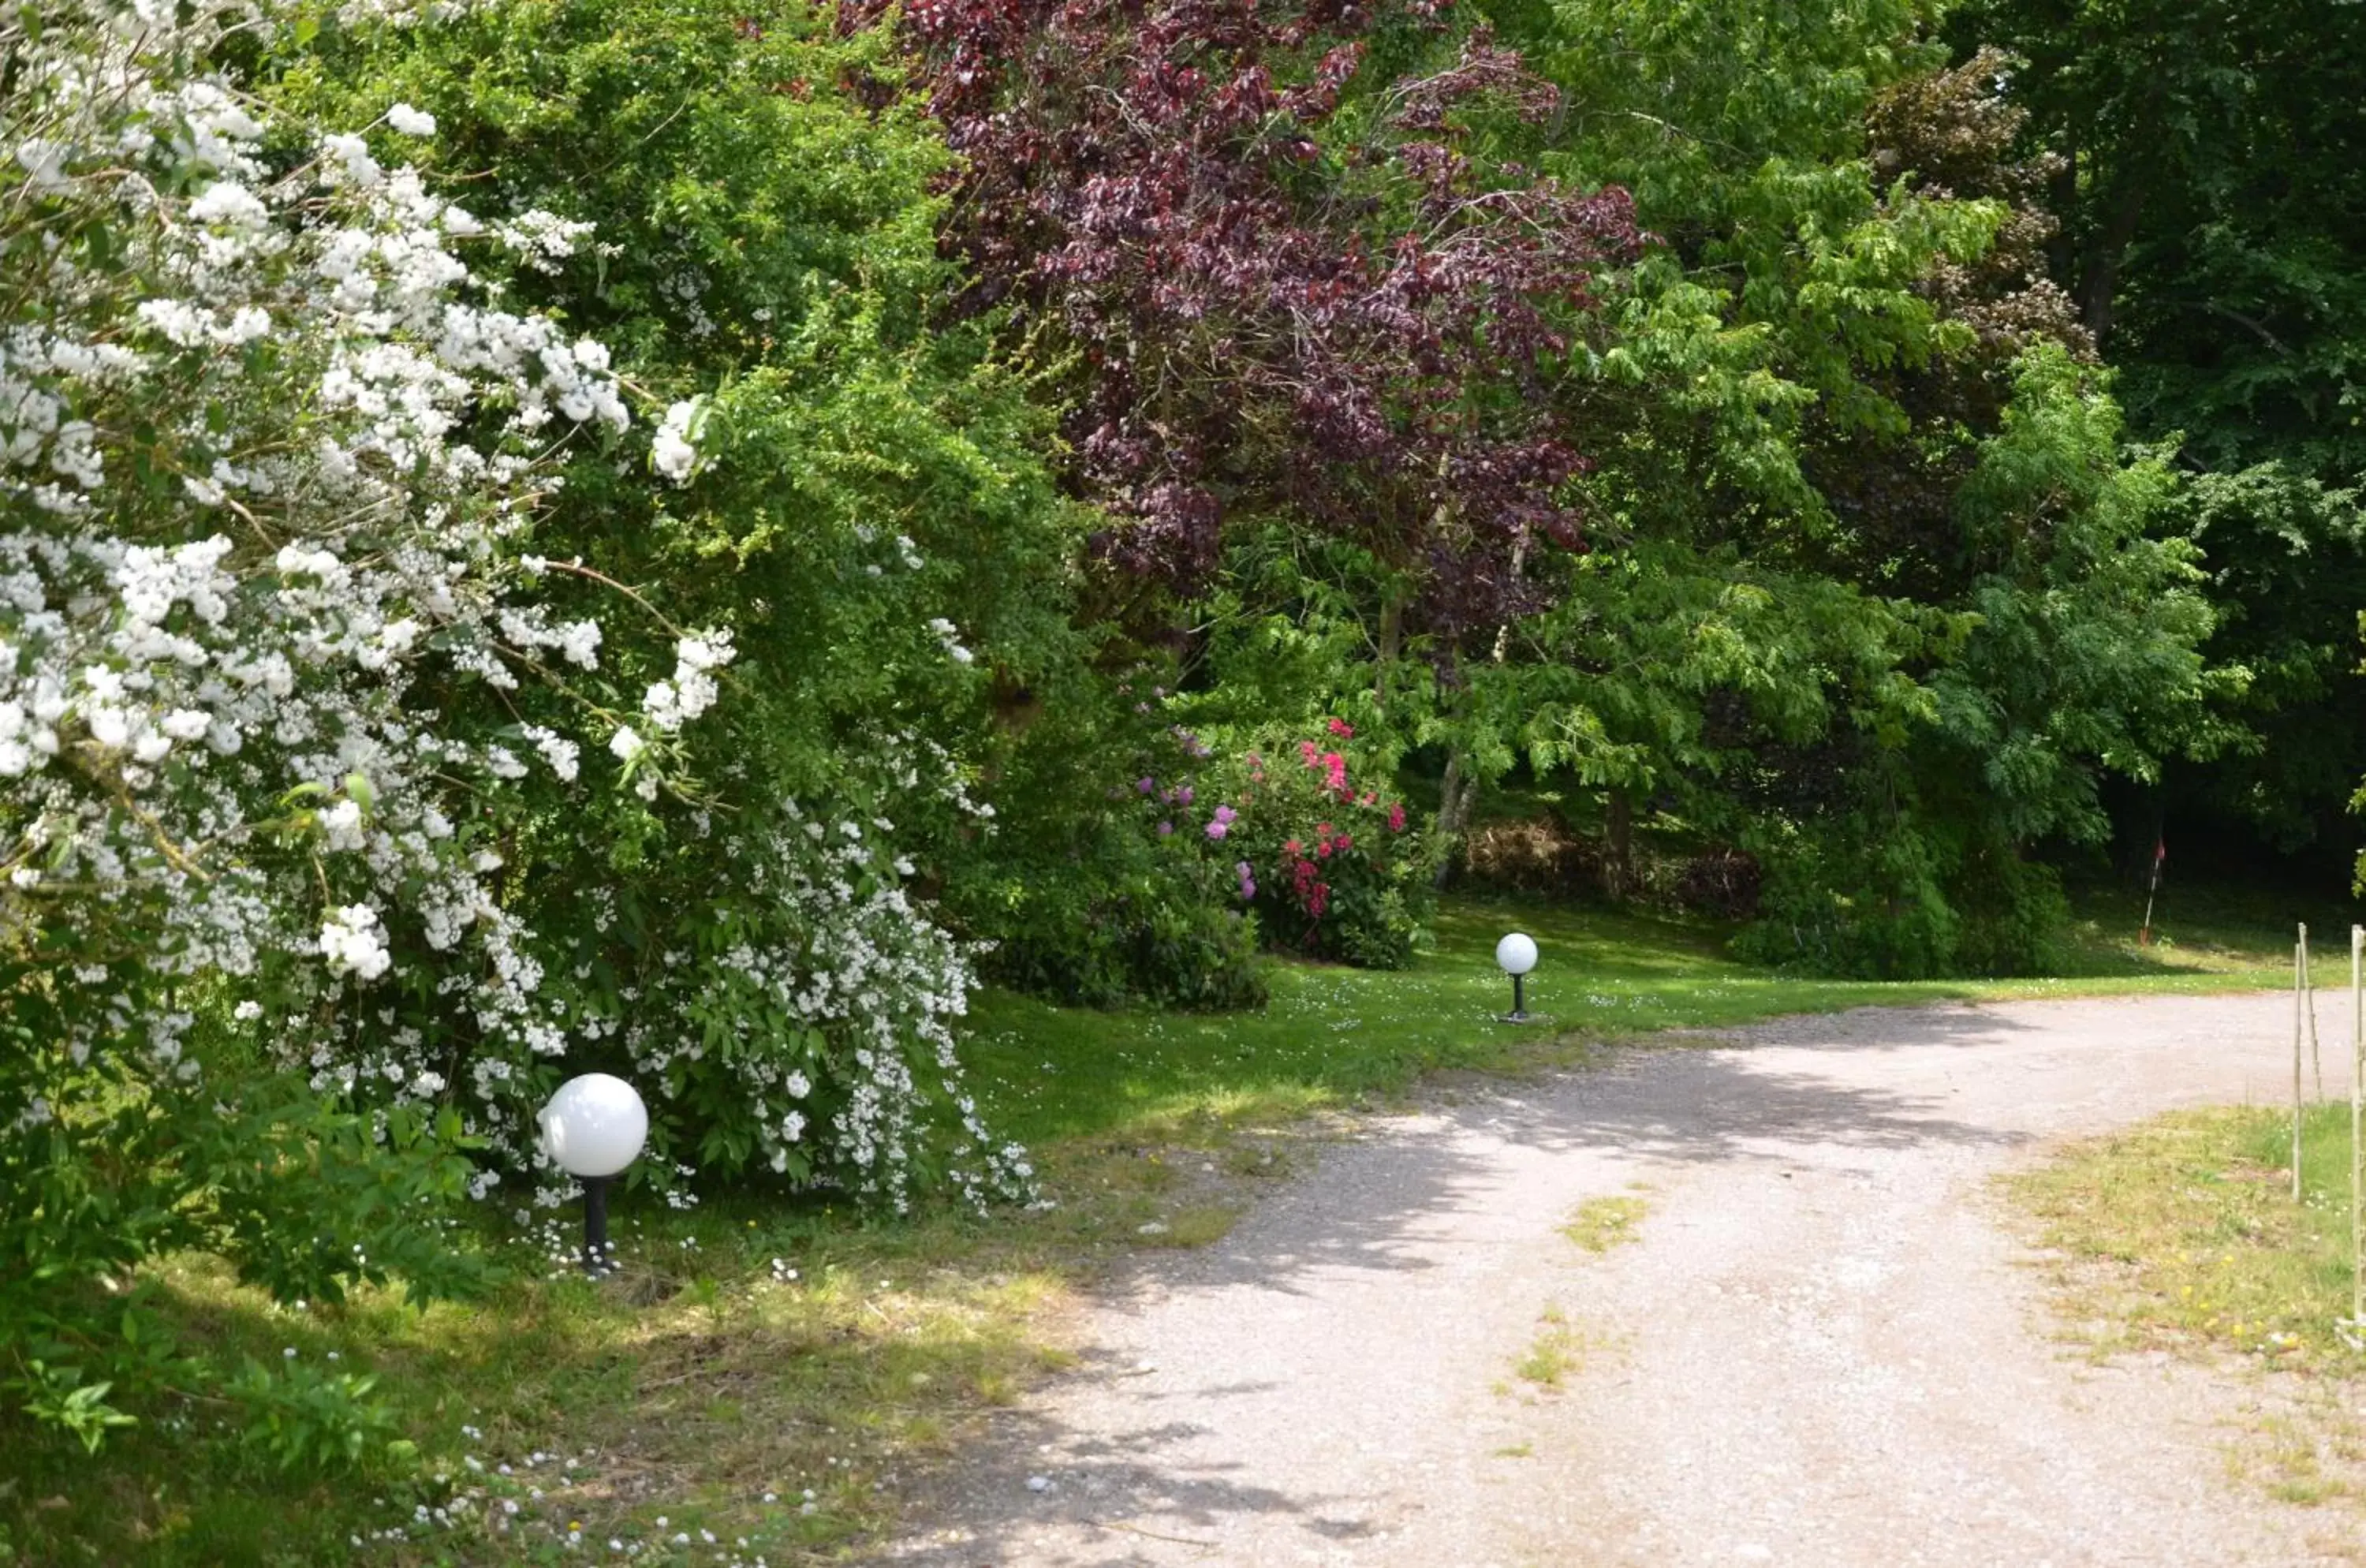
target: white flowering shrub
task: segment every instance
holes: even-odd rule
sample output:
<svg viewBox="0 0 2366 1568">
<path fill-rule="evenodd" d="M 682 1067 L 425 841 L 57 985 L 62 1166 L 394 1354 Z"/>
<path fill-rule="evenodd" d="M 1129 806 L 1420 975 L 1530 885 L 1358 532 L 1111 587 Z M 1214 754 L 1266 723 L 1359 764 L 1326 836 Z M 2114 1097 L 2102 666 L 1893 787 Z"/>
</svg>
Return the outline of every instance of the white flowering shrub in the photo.
<svg viewBox="0 0 2366 1568">
<path fill-rule="evenodd" d="M 632 462 L 580 441 L 532 525 L 553 620 L 597 619 L 607 633 L 592 681 L 610 683 L 617 728 L 584 741 L 576 765 L 600 787 L 561 792 L 537 768 L 520 784 L 545 792 L 501 838 L 501 908 L 535 935 L 537 996 L 566 1025 L 562 1057 L 454 1043 L 452 1077 L 478 1126 L 555 1071 L 601 1067 L 655 1089 L 645 1179 L 739 1172 L 832 1184 L 895 1204 L 938 1182 L 972 1194 L 1022 1190 L 1024 1156 L 986 1138 L 951 1054 L 989 923 L 950 931 L 948 879 L 1003 842 L 1002 821 L 967 791 L 1013 775 L 997 703 L 1020 688 L 1052 691 L 1093 651 L 1076 624 L 1076 564 L 1087 518 L 1059 498 L 1039 455 L 1049 423 L 970 330 L 941 331 L 931 307 L 962 287 L 934 243 L 946 152 L 935 126 L 881 89 L 893 43 L 876 33 L 841 39 L 825 14 L 714 0 L 584 0 L 561 7 L 495 3 L 415 29 L 331 29 L 261 71 L 259 91 L 284 114 L 328 123 L 365 122 L 406 105 L 439 128 L 417 155 L 489 211 L 557 210 L 594 226 L 568 257 L 487 256 L 513 305 L 534 304 L 610 345 L 615 374 L 649 395 L 649 446 Z M 502 1194 L 505 1209 L 561 1190 L 549 1179 Z M 376 1064 L 336 1058 L 362 1093 Z M 434 1021 L 402 1018 L 443 1053 Z M 563 713 L 521 715 L 567 736 Z"/>
<path fill-rule="evenodd" d="M 632 422 L 601 349 L 543 316 L 504 310 L 472 278 L 471 248 L 548 253 L 569 237 L 544 215 L 480 220 L 377 153 L 429 127 L 416 113 L 366 135 L 323 134 L 275 167 L 254 107 L 194 63 L 254 15 L 86 5 L 16 9 L 0 25 L 13 85 L 0 108 L 0 1330 L 42 1320 L 91 1278 L 163 1245 L 218 1244 L 287 1291 L 333 1293 L 339 1280 L 432 1256 L 416 1223 L 363 1201 L 330 1214 L 285 1202 L 294 1175 L 367 1167 L 387 1194 L 448 1192 L 463 1176 L 428 1114 L 445 1085 L 436 1059 L 391 1048 L 387 1003 L 402 970 L 514 1050 L 558 1042 L 562 1025 L 536 998 L 531 943 L 493 886 L 501 797 L 519 772 L 504 709 L 525 685 L 546 686 L 595 731 L 606 726 L 596 694 L 566 683 L 600 644 L 597 625 L 557 622 L 536 601 L 517 549 L 560 444 L 615 438 Z M 355 1119 L 269 1072 L 290 1061 L 370 1066 L 411 1109 Z M 343 1222 L 388 1245 L 323 1247 Z"/>
<path fill-rule="evenodd" d="M 740 656 L 724 592 L 711 622 L 677 625 L 640 591 L 547 544 L 551 502 L 577 474 L 659 492 L 702 478 L 707 401 L 676 401 L 642 446 L 607 347 L 521 300 L 516 280 L 559 274 L 592 227 L 529 204 L 456 204 L 408 163 L 438 130 L 434 113 L 400 101 L 353 130 L 312 130 L 206 68 L 270 12 L 93 3 L 20 7 L 0 18 L 0 1337 L 28 1409 L 105 1408 L 59 1393 L 84 1294 L 163 1247 L 212 1247 L 284 1294 L 333 1297 L 344 1280 L 401 1273 L 424 1289 L 452 1276 L 433 1201 L 535 1168 L 530 1111 L 563 1073 L 622 1065 L 650 1096 L 657 1128 L 644 1174 L 667 1186 L 702 1161 L 825 1177 L 900 1201 L 933 1164 L 921 1137 L 939 1110 L 955 1125 L 952 1168 L 978 1197 L 1024 1182 L 1023 1157 L 991 1146 L 960 1088 L 951 1032 L 973 982 L 964 953 L 912 898 L 882 821 L 808 818 L 745 759 L 747 731 L 717 727 Z M 622 952 L 614 910 L 638 863 L 681 942 Z M 958 772 L 942 755 L 930 784 L 907 769 L 899 788 L 959 797 Z M 596 846 L 622 874 L 597 883 L 579 874 Z M 915 615 L 911 639 L 945 653 Z"/>
</svg>

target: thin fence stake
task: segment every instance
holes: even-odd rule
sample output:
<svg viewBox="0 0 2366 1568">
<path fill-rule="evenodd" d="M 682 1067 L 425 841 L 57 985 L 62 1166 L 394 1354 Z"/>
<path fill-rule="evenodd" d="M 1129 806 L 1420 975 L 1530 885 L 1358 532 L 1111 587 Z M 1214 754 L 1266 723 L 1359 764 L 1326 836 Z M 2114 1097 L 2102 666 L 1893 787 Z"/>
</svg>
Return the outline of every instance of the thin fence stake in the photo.
<svg viewBox="0 0 2366 1568">
<path fill-rule="evenodd" d="M 2315 1100 L 2321 1102 L 2326 1099 L 2323 1078 L 2321 1050 L 2306 924 L 2300 925 L 2302 981 L 2306 998 L 2307 1022 L 2315 1086 Z"/>
<path fill-rule="evenodd" d="M 2292 1098 L 2291 1174 L 2293 1198 L 2296 1204 L 2303 1201 L 2303 1046 L 2304 999 L 2305 925 L 2294 948 Z"/>
<path fill-rule="evenodd" d="M 2361 1165 L 2361 1122 L 2366 1122 L 2366 1009 L 2360 1006 L 2366 999 L 2366 926 L 2353 925 L 2351 934 L 2352 1072 L 2351 1077 L 2350 1222 L 2353 1254 L 2353 1291 L 2351 1324 L 2358 1326 L 2366 1317 L 2366 1235 L 2360 1229 L 2361 1196 L 2366 1194 L 2366 1165 Z"/>
</svg>

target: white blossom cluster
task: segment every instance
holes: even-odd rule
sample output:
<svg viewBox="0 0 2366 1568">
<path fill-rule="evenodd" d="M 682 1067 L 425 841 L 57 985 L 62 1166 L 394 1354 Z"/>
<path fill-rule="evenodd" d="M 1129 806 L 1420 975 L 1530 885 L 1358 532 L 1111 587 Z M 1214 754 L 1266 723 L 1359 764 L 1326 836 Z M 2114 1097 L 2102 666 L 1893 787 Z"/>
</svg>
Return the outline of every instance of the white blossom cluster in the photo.
<svg viewBox="0 0 2366 1568">
<path fill-rule="evenodd" d="M 599 626 L 548 614 L 517 553 L 559 441 L 614 437 L 632 423 L 603 348 L 543 316 L 498 309 L 465 258 L 468 245 L 507 246 L 538 265 L 564 256 L 583 228 L 542 212 L 483 221 L 377 152 L 434 131 L 433 117 L 399 104 L 371 134 L 321 134 L 302 168 L 273 178 L 257 156 L 265 126 L 229 84 L 194 68 L 226 28 L 257 25 L 257 12 L 84 2 L 0 20 L 15 85 L 0 107 L 0 248 L 10 259 L 0 307 L 0 924 L 12 953 L 49 955 L 58 1061 L 76 1068 L 107 1053 L 163 1080 L 186 1079 L 188 1015 L 167 1004 L 177 976 L 219 976 L 248 994 L 235 1014 L 329 1089 L 386 1084 L 403 1099 L 444 1090 L 418 1031 L 385 1029 L 366 999 L 405 964 L 424 964 L 452 1017 L 493 1056 L 527 1060 L 567 1049 L 568 1023 L 541 995 L 535 937 L 504 909 L 483 818 L 528 766 L 456 693 L 546 687 L 598 666 Z M 696 678 L 671 711 L 680 723 L 709 703 L 729 637 L 711 632 L 682 659 Z M 561 784 L 577 778 L 580 740 L 536 724 L 525 742 Z"/>
<path fill-rule="evenodd" d="M 957 1122 L 963 1133 L 947 1174 L 971 1201 L 1028 1196 L 1033 1173 L 1021 1148 L 992 1140 L 963 1083 L 954 1031 L 976 983 L 969 952 L 906 888 L 916 868 L 895 850 L 889 819 L 814 816 L 792 799 L 768 827 L 738 831 L 720 841 L 736 883 L 703 919 L 702 943 L 719 950 L 702 960 L 682 947 L 668 948 L 608 1005 L 588 1009 L 578 1026 L 621 1042 L 640 1080 L 663 1084 L 709 1126 L 747 1130 L 759 1161 L 799 1177 L 820 1178 L 905 1207 L 918 1177 L 913 1162 L 935 1107 Z M 959 787 L 949 769 L 942 779 L 910 776 L 922 792 L 952 795 Z M 612 900 L 597 920 L 614 919 Z"/>
</svg>

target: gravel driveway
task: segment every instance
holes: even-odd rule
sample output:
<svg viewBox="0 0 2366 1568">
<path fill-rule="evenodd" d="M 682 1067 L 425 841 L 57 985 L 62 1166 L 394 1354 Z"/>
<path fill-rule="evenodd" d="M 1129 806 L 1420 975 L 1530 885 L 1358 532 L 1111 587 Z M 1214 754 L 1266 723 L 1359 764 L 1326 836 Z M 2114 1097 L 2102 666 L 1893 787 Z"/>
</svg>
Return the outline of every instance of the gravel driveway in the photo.
<svg viewBox="0 0 2366 1568">
<path fill-rule="evenodd" d="M 2261 1396 L 2242 1378 L 2143 1358 L 2097 1369 L 2057 1348 L 2043 1292 L 1986 1180 L 2063 1136 L 2102 1130 L 2180 1105 L 2288 1096 L 2290 999 L 2249 996 L 2066 1001 L 1855 1013 L 1782 1021 L 1698 1045 L 1623 1051 L 1593 1071 L 1464 1093 L 1457 1103 L 1375 1123 L 1200 1253 L 1160 1255 L 1092 1309 L 1085 1366 L 1015 1412 L 929 1497 L 889 1560 L 949 1567 L 990 1564 L 1654 1564 L 2278 1565 L 2344 1561 L 2349 1515 L 2287 1506 L 2228 1480 L 2224 1448 Z M 1648 1183 L 1639 1242 L 1594 1256 L 1556 1233 L 1579 1203 Z M 1552 1306 L 1583 1361 L 1551 1394 L 1513 1375 Z M 2327 1084 L 2347 1083 L 2347 998 L 2322 998 Z"/>
</svg>

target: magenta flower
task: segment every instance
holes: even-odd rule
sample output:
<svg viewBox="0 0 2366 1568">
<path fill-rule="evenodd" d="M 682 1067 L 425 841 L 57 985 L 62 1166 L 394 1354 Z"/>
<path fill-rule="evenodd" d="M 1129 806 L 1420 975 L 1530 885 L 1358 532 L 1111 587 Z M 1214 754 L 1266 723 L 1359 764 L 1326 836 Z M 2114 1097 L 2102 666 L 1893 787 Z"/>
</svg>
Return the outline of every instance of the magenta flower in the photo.
<svg viewBox="0 0 2366 1568">
<path fill-rule="evenodd" d="M 1157 830 L 1161 837 L 1171 836 L 1174 830 L 1174 827 L 1172 821 L 1161 821 L 1157 826 Z"/>
<path fill-rule="evenodd" d="M 1155 794 L 1156 787 L 1155 779 L 1149 776 L 1145 776 L 1137 781 L 1136 788 L 1138 792 L 1145 795 Z"/>
</svg>

